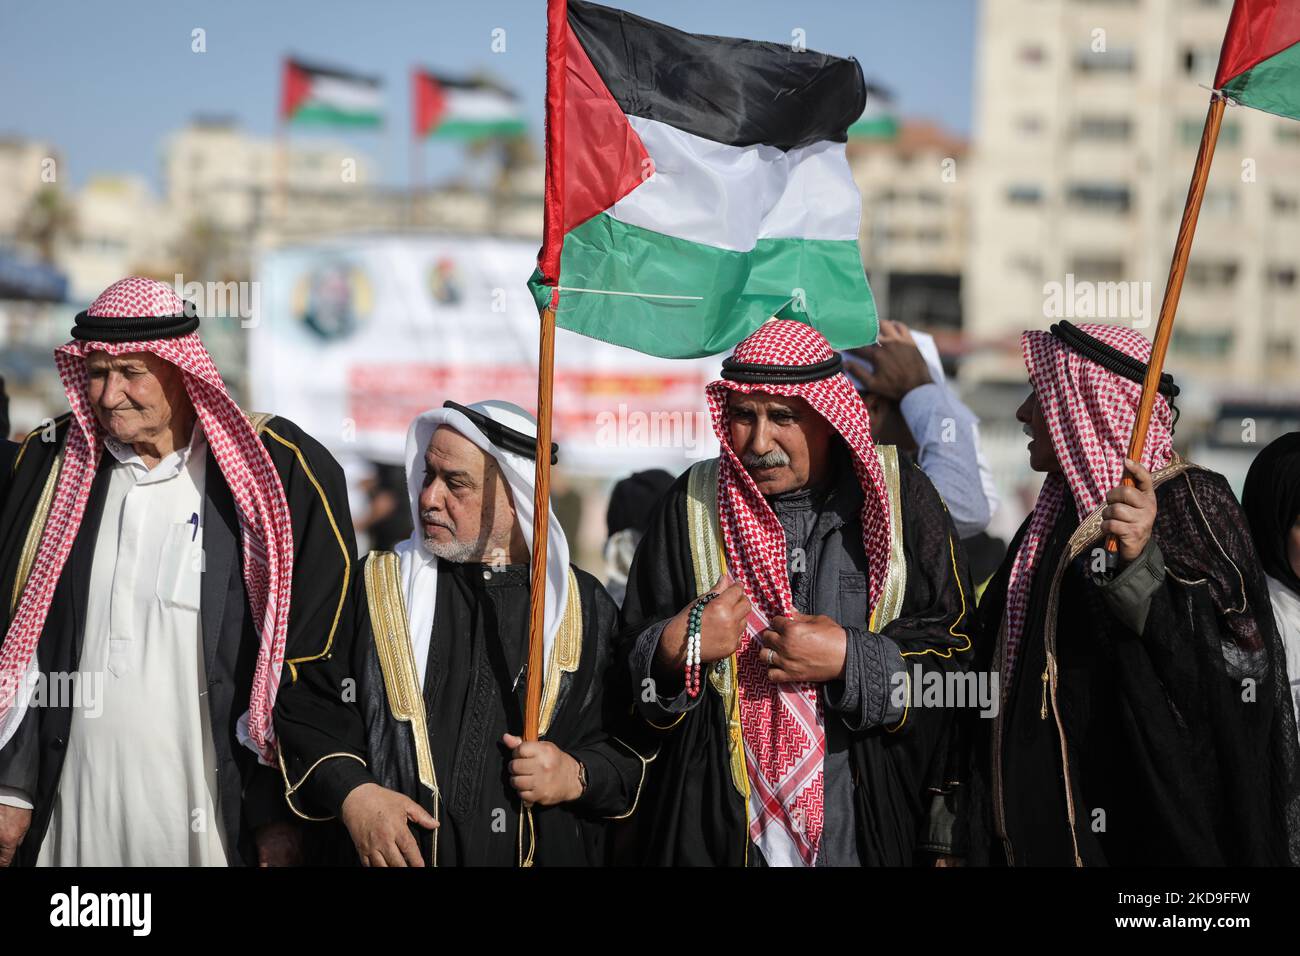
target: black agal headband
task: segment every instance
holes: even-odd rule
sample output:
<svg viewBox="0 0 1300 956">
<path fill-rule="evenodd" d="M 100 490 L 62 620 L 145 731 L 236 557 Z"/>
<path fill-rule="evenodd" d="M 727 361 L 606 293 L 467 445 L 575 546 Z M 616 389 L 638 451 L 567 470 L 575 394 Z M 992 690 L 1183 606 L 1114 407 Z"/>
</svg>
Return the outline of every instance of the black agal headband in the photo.
<svg viewBox="0 0 1300 956">
<path fill-rule="evenodd" d="M 1051 326 L 1049 330 L 1050 334 L 1077 353 L 1112 372 L 1139 384 L 1144 383 L 1148 368 L 1147 364 L 1088 334 L 1071 323 L 1064 320 Z M 1173 413 L 1172 432 L 1181 415 L 1174 401 L 1181 391 L 1170 373 L 1162 373 L 1157 391 L 1166 398 Z"/>
<path fill-rule="evenodd" d="M 493 445 L 531 460 L 536 461 L 536 438 L 516 430 L 481 413 L 451 400 L 446 400 L 443 407 L 458 411 L 474 423 Z M 558 464 L 558 445 L 552 442 L 550 458 L 551 464 Z"/>
<path fill-rule="evenodd" d="M 1144 383 L 1148 368 L 1147 364 L 1090 335 L 1066 320 L 1050 326 L 1049 333 L 1077 353 L 1112 372 L 1139 384 Z M 1179 395 L 1180 390 L 1169 373 L 1162 373 L 1157 391 L 1171 402 Z"/>
<path fill-rule="evenodd" d="M 125 342 L 146 341 L 180 337 L 196 330 L 199 326 L 199 318 L 193 304 L 186 301 L 184 312 L 175 315 L 130 317 L 112 316 L 90 316 L 87 310 L 76 314 L 71 334 L 74 339 L 86 341 L 111 342 Z"/>
<path fill-rule="evenodd" d="M 827 379 L 840 372 L 843 364 L 839 353 L 835 353 L 831 358 L 811 365 L 776 365 L 741 362 L 729 357 L 723 360 L 721 375 L 723 379 L 745 384 L 800 384 Z"/>
</svg>

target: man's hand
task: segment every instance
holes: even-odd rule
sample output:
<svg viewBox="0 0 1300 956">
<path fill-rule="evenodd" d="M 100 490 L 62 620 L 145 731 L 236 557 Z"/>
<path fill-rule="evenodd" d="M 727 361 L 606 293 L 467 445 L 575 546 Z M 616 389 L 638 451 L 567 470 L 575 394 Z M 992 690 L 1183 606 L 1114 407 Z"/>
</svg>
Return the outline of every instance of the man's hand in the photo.
<svg viewBox="0 0 1300 956">
<path fill-rule="evenodd" d="M 822 683 L 843 677 L 847 647 L 847 635 L 842 627 L 825 615 L 810 616 L 795 612 L 792 617 L 775 616 L 760 636 L 763 646 L 759 651 L 762 662 L 768 666 L 768 679 L 774 682 L 805 682 Z"/>
<path fill-rule="evenodd" d="M 302 843 L 302 832 L 299 824 L 291 821 L 285 821 L 265 825 L 257 829 L 254 837 L 257 850 L 259 867 L 284 867 L 301 866 L 303 862 Z"/>
<path fill-rule="evenodd" d="M 1139 557 L 1150 539 L 1157 512 L 1156 496 L 1150 473 L 1137 462 L 1124 458 L 1125 472 L 1134 479 L 1135 487 L 1118 486 L 1106 494 L 1107 505 L 1103 508 L 1101 530 L 1107 534 L 1113 534 L 1118 538 L 1120 558 L 1127 564 Z"/>
<path fill-rule="evenodd" d="M 939 854 L 934 863 L 934 868 L 958 868 L 966 866 L 964 858 L 947 854 Z"/>
<path fill-rule="evenodd" d="M 701 619 L 700 648 L 701 663 L 705 664 L 731 656 L 739 647 L 744 634 L 745 623 L 751 608 L 742 585 L 732 579 L 729 573 L 725 571 L 711 590 L 719 595 L 705 606 Z M 687 626 L 691 609 L 696 602 L 692 601 L 667 624 L 661 637 L 656 663 L 663 672 L 682 675 L 685 667 Z"/>
<path fill-rule="evenodd" d="M 352 838 L 362 865 L 380 867 L 425 866 L 417 841 L 410 831 L 408 824 L 413 822 L 428 829 L 435 829 L 439 824 L 423 807 L 406 796 L 373 783 L 367 783 L 353 789 L 344 800 L 340 815 Z"/>
<path fill-rule="evenodd" d="M 874 371 L 869 373 L 862 369 L 854 372 L 862 381 L 867 391 L 894 401 L 900 401 L 909 391 L 933 381 L 930 371 L 906 326 L 901 323 L 888 320 L 881 320 L 877 345 L 861 350 L 860 354 L 873 364 Z"/>
<path fill-rule="evenodd" d="M 33 811 L 0 804 L 0 867 L 9 867 L 30 826 Z"/>
<path fill-rule="evenodd" d="M 514 753 L 509 765 L 510 781 L 525 803 L 550 806 L 578 799 L 583 793 L 578 763 L 575 759 L 552 743 L 545 741 L 524 741 L 519 737 L 506 733 L 501 740 Z"/>
</svg>

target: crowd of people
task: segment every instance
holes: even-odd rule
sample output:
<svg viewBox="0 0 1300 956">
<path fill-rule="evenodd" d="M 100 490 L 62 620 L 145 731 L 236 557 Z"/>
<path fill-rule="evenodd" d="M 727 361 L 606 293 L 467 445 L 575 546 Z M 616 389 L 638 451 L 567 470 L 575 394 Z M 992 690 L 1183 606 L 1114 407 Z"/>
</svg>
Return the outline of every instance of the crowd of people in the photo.
<svg viewBox="0 0 1300 956">
<path fill-rule="evenodd" d="M 1131 328 L 1063 323 L 1022 334 L 1028 396 L 1017 412 L 1029 440 L 1026 467 L 1044 475 L 1036 506 L 1005 549 L 984 533 L 997 504 L 974 417 L 946 382 L 932 341 L 885 321 L 876 345 L 839 354 L 811 325 L 773 318 L 738 344 L 705 392 L 721 454 L 681 473 L 641 472 L 614 488 L 604 582 L 572 564 L 562 526 L 549 515 L 541 674 L 528 674 L 536 428 L 532 415 L 506 402 L 457 395 L 409 424 L 404 470 L 377 483 L 362 524 L 382 546 L 358 556 L 342 470 L 323 446 L 286 419 L 239 409 L 197 335 L 198 320 L 168 285 L 132 276 L 115 283 L 76 318 L 71 340 L 54 354 L 71 411 L 0 452 L 0 865 L 526 865 L 897 866 L 1288 865 L 1300 862 L 1300 433 L 1260 451 L 1239 502 L 1225 479 L 1174 452 L 1177 384 L 1165 374 L 1139 462 L 1127 458 L 1151 345 Z M 541 682 L 538 740 L 523 739 L 528 684 Z"/>
</svg>

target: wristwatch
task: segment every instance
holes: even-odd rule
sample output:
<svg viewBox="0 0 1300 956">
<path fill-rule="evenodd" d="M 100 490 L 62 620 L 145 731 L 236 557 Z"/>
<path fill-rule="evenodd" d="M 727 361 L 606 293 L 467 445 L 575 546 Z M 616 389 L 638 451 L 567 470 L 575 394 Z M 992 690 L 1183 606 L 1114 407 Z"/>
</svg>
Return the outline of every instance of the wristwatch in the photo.
<svg viewBox="0 0 1300 956">
<path fill-rule="evenodd" d="M 587 775 L 585 766 L 581 760 L 574 758 L 578 766 L 578 777 L 581 789 L 580 796 L 584 795 L 588 785 Z"/>
</svg>

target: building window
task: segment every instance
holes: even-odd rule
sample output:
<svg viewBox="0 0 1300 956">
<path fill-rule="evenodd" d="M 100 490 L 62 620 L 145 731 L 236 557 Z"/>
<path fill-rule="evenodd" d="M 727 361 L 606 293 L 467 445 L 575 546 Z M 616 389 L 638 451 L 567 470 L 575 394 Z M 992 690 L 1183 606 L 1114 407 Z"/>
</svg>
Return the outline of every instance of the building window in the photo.
<svg viewBox="0 0 1300 956">
<path fill-rule="evenodd" d="M 1220 52 L 1217 47 L 1184 47 L 1182 55 L 1182 63 L 1184 74 L 1190 77 L 1198 79 L 1205 78 L 1207 81 L 1213 77 L 1216 70 Z"/>
<path fill-rule="evenodd" d="M 1031 136 L 1037 136 L 1043 131 L 1043 121 L 1041 117 L 1034 115 L 1022 115 L 1016 119 L 1015 125 L 1018 133 Z"/>
<path fill-rule="evenodd" d="M 1208 262 L 1202 261 L 1191 261 L 1188 266 L 1186 277 L 1187 282 L 1194 287 L 1206 290 L 1224 289 L 1231 286 L 1235 283 L 1238 271 L 1238 263 L 1229 261 Z"/>
<path fill-rule="evenodd" d="M 1203 210 L 1212 216 L 1229 217 L 1237 214 L 1239 206 L 1239 196 L 1235 190 L 1227 189 L 1216 189 L 1206 191 L 1203 201 Z"/>
<path fill-rule="evenodd" d="M 1294 339 L 1289 336 L 1272 336 L 1267 339 L 1267 353 L 1270 358 L 1287 360 L 1291 359 L 1294 353 Z"/>
<path fill-rule="evenodd" d="M 1021 47 L 1019 51 L 1019 58 L 1022 63 L 1035 66 L 1042 65 L 1046 59 L 1046 54 L 1044 49 L 1041 45 L 1035 44 L 1030 44 Z"/>
<path fill-rule="evenodd" d="M 1039 205 L 1042 200 L 1042 191 L 1040 186 L 1027 184 L 1013 184 L 1007 188 L 1007 201 L 1014 205 Z"/>
<path fill-rule="evenodd" d="M 1135 50 L 1131 47 L 1113 47 L 1104 52 L 1094 52 L 1088 46 L 1078 52 L 1076 59 L 1077 70 L 1082 73 L 1131 73 L 1135 70 L 1136 57 Z"/>
<path fill-rule="evenodd" d="M 1201 140 L 1204 128 L 1204 120 L 1200 118 L 1183 118 L 1179 125 L 1181 143 L 1185 146 L 1198 146 Z M 1218 145 L 1234 146 L 1239 144 L 1241 135 L 1240 125 L 1234 121 L 1226 121 L 1221 124 Z"/>
<path fill-rule="evenodd" d="M 1289 290 L 1296 288 L 1297 270 L 1294 266 L 1283 266 L 1273 265 L 1268 272 L 1268 280 L 1270 286 L 1277 289 Z"/>
<path fill-rule="evenodd" d="M 1070 272 L 1075 276 L 1076 280 L 1084 280 L 1100 282 L 1108 282 L 1121 281 L 1124 276 L 1124 259 L 1111 257 L 1080 255 L 1071 259 Z"/>
<path fill-rule="evenodd" d="M 1220 358 L 1230 354 L 1234 334 L 1230 331 L 1200 332 L 1176 326 L 1173 331 L 1171 345 L 1177 351 L 1185 355 L 1203 358 Z"/>
<path fill-rule="evenodd" d="M 1272 209 L 1275 214 L 1287 216 L 1293 216 L 1300 212 L 1300 198 L 1295 194 L 1276 192 L 1272 194 Z"/>
<path fill-rule="evenodd" d="M 1076 124 L 1076 137 L 1081 140 L 1120 142 L 1129 141 L 1132 131 L 1132 120 L 1125 116 L 1112 116 L 1092 115 L 1079 117 Z"/>
<path fill-rule="evenodd" d="M 1131 190 L 1127 185 L 1103 183 L 1083 183 L 1070 186 L 1067 197 L 1071 205 L 1091 211 L 1115 213 L 1126 213 L 1130 210 L 1132 201 Z"/>
</svg>

